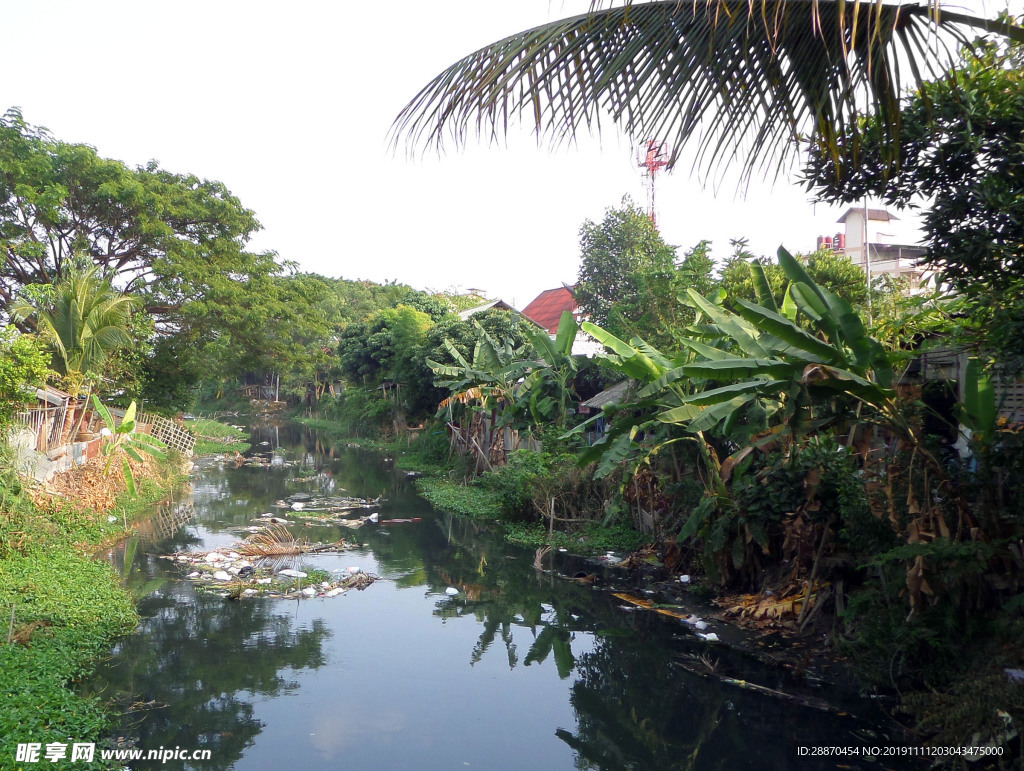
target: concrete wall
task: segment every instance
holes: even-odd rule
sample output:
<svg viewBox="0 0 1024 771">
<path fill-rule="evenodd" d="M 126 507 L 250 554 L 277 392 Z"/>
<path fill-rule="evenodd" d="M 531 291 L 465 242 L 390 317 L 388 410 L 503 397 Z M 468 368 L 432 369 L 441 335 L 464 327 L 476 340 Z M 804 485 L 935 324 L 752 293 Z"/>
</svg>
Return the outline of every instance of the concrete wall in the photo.
<svg viewBox="0 0 1024 771">
<path fill-rule="evenodd" d="M 46 453 L 36 452 L 37 438 L 35 433 L 28 429 L 15 428 L 9 442 L 14 452 L 15 466 L 19 473 L 45 484 L 57 473 L 85 464 L 88 460 L 101 455 L 100 448 L 104 438 L 98 437 L 86 442 L 76 442 L 53 449 Z"/>
</svg>

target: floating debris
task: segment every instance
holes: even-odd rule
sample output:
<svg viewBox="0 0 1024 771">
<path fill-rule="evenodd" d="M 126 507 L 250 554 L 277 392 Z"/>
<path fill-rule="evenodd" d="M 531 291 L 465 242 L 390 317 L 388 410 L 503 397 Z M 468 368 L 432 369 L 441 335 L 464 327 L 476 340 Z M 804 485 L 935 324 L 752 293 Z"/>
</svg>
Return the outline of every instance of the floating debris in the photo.
<svg viewBox="0 0 1024 771">
<path fill-rule="evenodd" d="M 343 496 L 317 496 L 307 493 L 295 493 L 282 500 L 277 501 L 275 505 L 279 508 L 295 511 L 307 511 L 325 513 L 336 513 L 376 507 L 384 501 L 383 497 L 368 499 Z"/>
<path fill-rule="evenodd" d="M 280 559 L 293 556 L 342 551 L 352 546 L 343 540 L 327 544 L 311 543 L 295 539 L 286 528 L 279 526 L 253 535 L 233 548 L 222 548 L 207 552 L 182 553 L 163 556 L 188 571 L 186 577 L 196 585 L 197 591 L 211 593 L 232 600 L 261 596 L 294 598 L 336 597 L 351 589 L 364 589 L 379 578 L 353 566 L 346 572 L 315 569 L 280 568 Z"/>
</svg>

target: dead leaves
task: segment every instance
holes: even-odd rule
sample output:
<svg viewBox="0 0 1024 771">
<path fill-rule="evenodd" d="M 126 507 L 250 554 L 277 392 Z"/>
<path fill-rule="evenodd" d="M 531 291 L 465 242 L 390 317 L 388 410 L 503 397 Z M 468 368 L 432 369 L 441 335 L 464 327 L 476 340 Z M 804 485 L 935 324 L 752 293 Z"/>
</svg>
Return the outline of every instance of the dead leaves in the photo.
<svg viewBox="0 0 1024 771">
<path fill-rule="evenodd" d="M 773 627 L 788 628 L 795 628 L 806 601 L 810 608 L 832 596 L 830 582 L 815 582 L 809 596 L 805 596 L 805 585 L 801 582 L 794 582 L 779 591 L 723 597 L 715 602 L 724 608 L 725 613 L 750 626 L 757 628 Z"/>
</svg>

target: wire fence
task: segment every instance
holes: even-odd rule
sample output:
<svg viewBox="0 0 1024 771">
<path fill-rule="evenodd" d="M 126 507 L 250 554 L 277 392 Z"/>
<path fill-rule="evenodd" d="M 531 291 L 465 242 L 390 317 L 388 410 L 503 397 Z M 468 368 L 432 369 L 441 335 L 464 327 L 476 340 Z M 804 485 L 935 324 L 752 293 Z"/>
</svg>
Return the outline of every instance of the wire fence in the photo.
<svg viewBox="0 0 1024 771">
<path fill-rule="evenodd" d="M 34 434 L 36 442 L 36 452 L 46 452 L 61 445 L 67 417 L 66 404 L 57 407 L 35 408 L 16 413 L 14 417 L 14 422 L 27 428 Z"/>
</svg>

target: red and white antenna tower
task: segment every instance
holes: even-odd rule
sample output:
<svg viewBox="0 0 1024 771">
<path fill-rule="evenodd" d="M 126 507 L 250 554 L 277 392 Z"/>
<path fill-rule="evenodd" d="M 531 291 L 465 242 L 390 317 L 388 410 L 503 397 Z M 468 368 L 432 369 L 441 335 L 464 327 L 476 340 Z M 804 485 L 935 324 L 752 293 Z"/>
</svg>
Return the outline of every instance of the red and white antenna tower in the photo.
<svg viewBox="0 0 1024 771">
<path fill-rule="evenodd" d="M 667 143 L 654 140 L 649 140 L 639 148 L 637 156 L 638 166 L 645 170 L 644 176 L 647 181 L 646 185 L 648 196 L 648 214 L 655 225 L 657 224 L 655 202 L 655 182 L 657 173 L 668 166 L 669 156 Z"/>
</svg>

